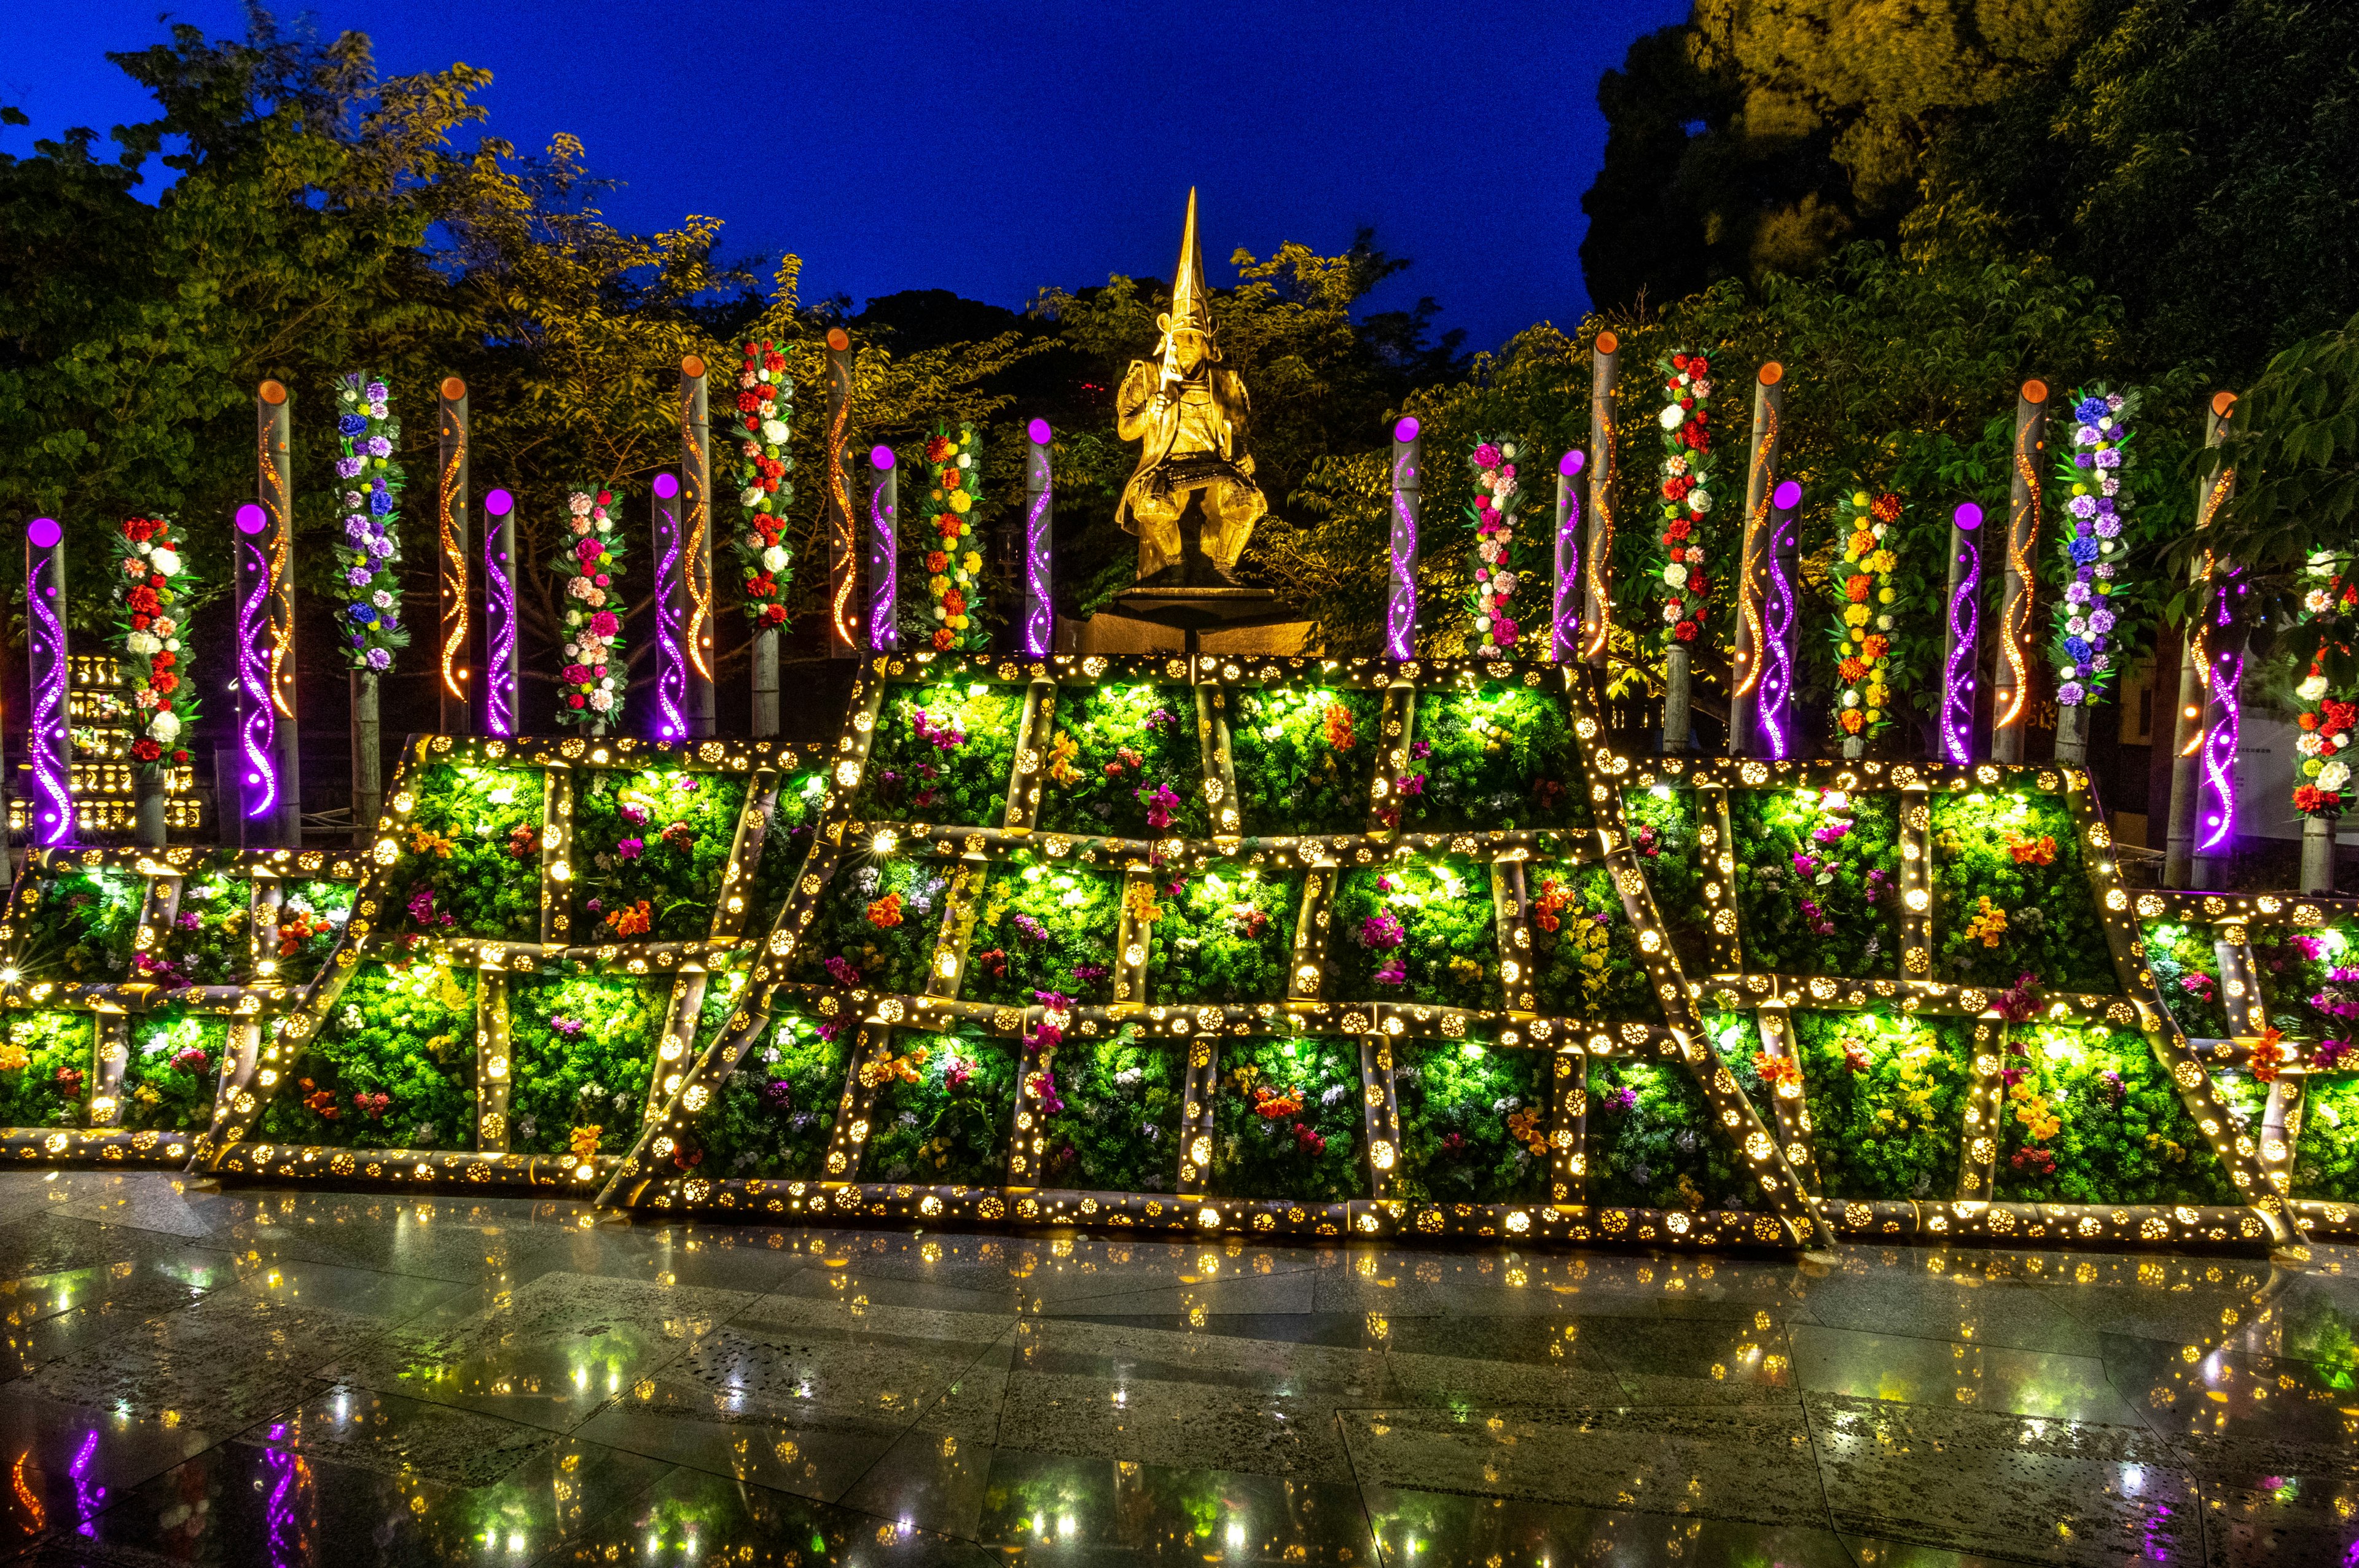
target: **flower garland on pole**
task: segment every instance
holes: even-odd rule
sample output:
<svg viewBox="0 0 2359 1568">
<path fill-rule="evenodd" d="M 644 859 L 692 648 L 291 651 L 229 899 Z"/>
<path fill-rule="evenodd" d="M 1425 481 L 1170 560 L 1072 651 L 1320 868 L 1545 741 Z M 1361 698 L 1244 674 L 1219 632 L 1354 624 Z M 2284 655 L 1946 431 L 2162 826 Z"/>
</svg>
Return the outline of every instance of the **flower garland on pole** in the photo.
<svg viewBox="0 0 2359 1568">
<path fill-rule="evenodd" d="M 198 716 L 195 686 L 181 667 L 185 630 L 179 604 L 195 579 L 187 569 L 168 519 L 136 517 L 125 520 L 115 535 L 118 564 L 113 578 L 118 647 L 129 698 L 134 735 L 129 754 L 146 779 L 156 780 L 167 764 L 187 764 L 191 755 L 178 742 Z"/>
<path fill-rule="evenodd" d="M 2330 835 L 2333 820 L 2353 805 L 2351 748 L 2359 741 L 2359 692 L 2348 679 L 2336 683 L 2330 666 L 2338 665 L 2345 676 L 2350 675 L 2354 622 L 2359 622 L 2359 583 L 2340 568 L 2332 552 L 2318 552 L 2307 570 L 2322 583 L 2306 589 L 2301 601 L 2300 633 L 2313 647 L 2305 675 L 2294 690 L 2303 708 L 2297 717 L 2299 762 L 2292 804 L 2307 816 L 2327 822 Z M 2340 685 L 2345 697 L 2330 695 Z"/>
<path fill-rule="evenodd" d="M 1844 601 L 1829 630 L 1838 672 L 1833 713 L 1846 758 L 1857 758 L 1892 726 L 1889 679 L 1894 618 L 1890 608 L 1897 597 L 1893 576 L 1898 563 L 1889 537 L 1906 508 L 1898 494 L 1858 490 L 1838 501 L 1836 522 L 1844 546 L 1839 576 Z"/>
<path fill-rule="evenodd" d="M 389 415 L 386 386 L 364 373 L 348 373 L 338 383 L 338 479 L 344 486 L 342 535 L 332 549 L 346 605 L 338 623 L 347 664 L 355 671 L 382 673 L 390 667 L 393 651 L 408 644 L 409 633 L 399 616 L 399 495 L 406 483 L 404 470 L 392 455 L 400 437 L 400 423 Z"/>
<path fill-rule="evenodd" d="M 1476 496 L 1465 514 L 1474 523 L 1475 542 L 1472 601 L 1477 653 L 1484 657 L 1495 657 L 1516 649 L 1521 632 L 1510 611 L 1513 597 L 1524 576 L 1516 529 L 1523 496 L 1516 477 L 1517 445 L 1510 441 L 1479 438 L 1471 458 Z"/>
<path fill-rule="evenodd" d="M 1711 582 L 1702 570 L 1709 552 L 1699 535 L 1715 499 L 1708 413 L 1703 405 L 1712 395 L 1708 357 L 1679 351 L 1657 362 L 1668 400 L 1658 415 L 1665 452 L 1660 467 L 1663 525 L 1660 537 L 1668 559 L 1660 570 L 1666 648 L 1692 644 L 1704 624 Z"/>
<path fill-rule="evenodd" d="M 2131 464 L 2132 422 L 2138 412 L 2138 393 L 2111 393 L 2101 384 L 2073 394 L 2071 451 L 2059 458 L 2058 479 L 2073 526 L 2059 539 L 2067 578 L 2049 652 L 2058 678 L 2057 698 L 2060 710 L 2093 704 L 2118 673 L 2112 647 L 2116 617 L 2111 603 L 2116 572 L 2126 548 L 2119 535 L 2133 503 L 2125 490 Z"/>
<path fill-rule="evenodd" d="M 560 580 L 565 640 L 557 722 L 567 725 L 587 724 L 597 734 L 614 733 L 623 713 L 628 672 L 616 656 L 621 638 L 620 596 L 613 579 L 619 575 L 623 544 L 612 517 L 613 495 L 607 489 L 592 487 L 569 492 L 567 517 L 570 543 L 551 565 Z"/>
<path fill-rule="evenodd" d="M 732 547 L 738 563 L 746 616 L 756 630 L 783 626 L 787 620 L 786 596 L 791 582 L 792 548 L 787 538 L 787 514 L 794 496 L 793 483 L 786 476 L 793 463 L 788 449 L 793 385 L 786 372 L 786 359 L 771 341 L 745 342 L 736 395 L 739 501 L 746 514 L 745 530 L 732 534 Z"/>
<path fill-rule="evenodd" d="M 929 600 L 925 631 L 937 653 L 983 647 L 981 633 L 971 611 L 973 600 L 980 591 L 982 557 L 972 546 L 982 475 L 979 439 L 971 423 L 961 422 L 954 437 L 947 425 L 939 425 L 923 449 L 929 480 L 920 503 L 921 527 L 919 537 L 924 544 L 923 564 Z"/>
</svg>

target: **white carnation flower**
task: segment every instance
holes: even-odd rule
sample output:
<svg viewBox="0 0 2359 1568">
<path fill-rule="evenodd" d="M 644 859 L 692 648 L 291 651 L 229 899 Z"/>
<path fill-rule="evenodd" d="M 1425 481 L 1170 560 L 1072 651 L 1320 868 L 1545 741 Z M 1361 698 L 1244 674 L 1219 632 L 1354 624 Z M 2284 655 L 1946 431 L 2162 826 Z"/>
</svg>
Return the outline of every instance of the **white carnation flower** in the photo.
<svg viewBox="0 0 2359 1568">
<path fill-rule="evenodd" d="M 783 546 L 772 546 L 764 549 L 761 559 L 764 569 L 774 574 L 786 568 L 789 558 L 787 550 Z"/>
<path fill-rule="evenodd" d="M 756 506 L 764 493 L 758 487 L 748 487 L 740 492 L 740 504 L 748 507 Z"/>
<path fill-rule="evenodd" d="M 1684 588 L 1689 577 L 1689 569 L 1685 565 L 1674 563 L 1665 567 L 1663 573 L 1663 580 L 1672 588 Z"/>
<path fill-rule="evenodd" d="M 2351 779 L 2351 768 L 2349 762 L 2337 759 L 2324 763 L 2320 772 L 2317 782 L 2318 787 L 2324 790 L 2340 792 Z"/>
<path fill-rule="evenodd" d="M 1665 406 L 1658 416 L 1661 427 L 1665 431 L 1677 430 L 1684 419 L 1686 411 L 1672 404 Z"/>
<path fill-rule="evenodd" d="M 784 421 L 772 416 L 763 422 L 763 432 L 766 441 L 774 444 L 782 444 L 788 439 L 788 427 Z"/>
<path fill-rule="evenodd" d="M 1699 514 L 1708 512 L 1712 504 L 1712 497 L 1705 491 L 1699 488 L 1690 492 L 1686 499 L 1690 509 Z"/>
<path fill-rule="evenodd" d="M 2328 682 L 2324 675 L 2311 675 L 2299 683 L 2296 689 L 2297 696 L 2306 702 L 2316 702 L 2324 697 L 2328 689 Z"/>
<path fill-rule="evenodd" d="M 157 549 L 152 552 L 149 563 L 155 573 L 167 577 L 178 574 L 180 569 L 180 563 L 176 552 L 168 549 Z"/>
</svg>

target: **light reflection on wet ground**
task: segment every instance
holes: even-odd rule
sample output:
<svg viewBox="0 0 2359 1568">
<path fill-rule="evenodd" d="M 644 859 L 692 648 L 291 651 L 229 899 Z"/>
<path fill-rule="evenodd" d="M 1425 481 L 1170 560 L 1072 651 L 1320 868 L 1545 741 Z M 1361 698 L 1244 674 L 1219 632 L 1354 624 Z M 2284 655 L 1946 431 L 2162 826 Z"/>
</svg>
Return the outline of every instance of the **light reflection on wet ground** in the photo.
<svg viewBox="0 0 2359 1568">
<path fill-rule="evenodd" d="M 1853 1247 L 1834 1260 L 1486 1253 L 646 1225 L 567 1203 L 184 1187 L 163 1174 L 0 1173 L 0 1556 L 34 1563 L 908 1563 L 1008 1560 L 1568 1568 L 1574 1564 L 2343 1563 L 2359 1546 L 2359 1253 L 2321 1247 L 2304 1261 Z"/>
</svg>

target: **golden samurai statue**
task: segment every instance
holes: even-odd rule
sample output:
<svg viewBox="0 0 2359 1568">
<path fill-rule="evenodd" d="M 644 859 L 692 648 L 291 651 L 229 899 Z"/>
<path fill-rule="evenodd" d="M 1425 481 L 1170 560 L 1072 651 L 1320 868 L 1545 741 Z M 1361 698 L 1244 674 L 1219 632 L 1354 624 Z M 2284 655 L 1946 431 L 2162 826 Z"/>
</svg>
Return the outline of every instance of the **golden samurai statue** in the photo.
<svg viewBox="0 0 2359 1568">
<path fill-rule="evenodd" d="M 1201 498 L 1201 549 L 1226 579 L 1267 505 L 1245 445 L 1249 402 L 1240 376 L 1222 365 L 1209 310 L 1197 230 L 1196 196 L 1191 188 L 1169 312 L 1157 319 L 1162 335 L 1156 362 L 1132 361 L 1116 395 L 1120 438 L 1144 441 L 1139 462 L 1121 498 L 1117 519 L 1139 538 L 1138 581 L 1183 565 L 1182 517 L 1192 497 Z"/>
</svg>

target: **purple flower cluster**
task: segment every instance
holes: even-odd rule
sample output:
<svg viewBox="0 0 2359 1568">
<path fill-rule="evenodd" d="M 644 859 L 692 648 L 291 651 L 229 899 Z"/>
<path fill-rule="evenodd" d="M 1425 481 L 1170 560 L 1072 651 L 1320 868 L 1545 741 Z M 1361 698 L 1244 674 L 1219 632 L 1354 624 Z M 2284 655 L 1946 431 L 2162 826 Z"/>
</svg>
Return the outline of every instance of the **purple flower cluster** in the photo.
<svg viewBox="0 0 2359 1568">
<path fill-rule="evenodd" d="M 2061 542 L 2071 574 L 2059 611 L 2058 633 L 2051 649 L 2059 677 L 2058 700 L 2063 707 L 2088 703 L 2113 672 L 2112 635 L 2117 621 L 2110 603 L 2124 518 L 2133 503 L 2123 492 L 2129 418 L 2136 411 L 2134 396 L 2096 391 L 2083 396 L 2073 408 L 2073 452 L 2059 477 L 2071 492 L 2065 507 L 2073 523 L 2071 534 Z"/>
<path fill-rule="evenodd" d="M 1364 946 L 1380 951 L 1388 951 L 1401 946 L 1406 939 L 1406 930 L 1401 922 L 1387 911 L 1368 916 L 1364 921 L 1360 939 Z"/>
<path fill-rule="evenodd" d="M 348 599 L 338 622 L 352 669 L 379 673 L 390 667 L 393 650 L 407 643 L 408 634 L 399 617 L 397 496 L 404 484 L 403 470 L 392 456 L 400 427 L 387 409 L 387 389 L 382 382 L 354 372 L 341 378 L 337 394 L 339 405 L 337 478 L 342 481 L 342 536 L 332 552 Z"/>
<path fill-rule="evenodd" d="M 828 958 L 823 966 L 830 977 L 839 985 L 847 989 L 857 988 L 861 983 L 862 978 L 858 970 L 844 958 L 839 956 Z"/>
<path fill-rule="evenodd" d="M 943 751 L 954 750 L 962 745 L 968 738 L 958 718 L 954 714 L 947 723 L 939 722 L 922 708 L 913 707 L 911 711 L 914 730 L 919 739 Z"/>
</svg>

